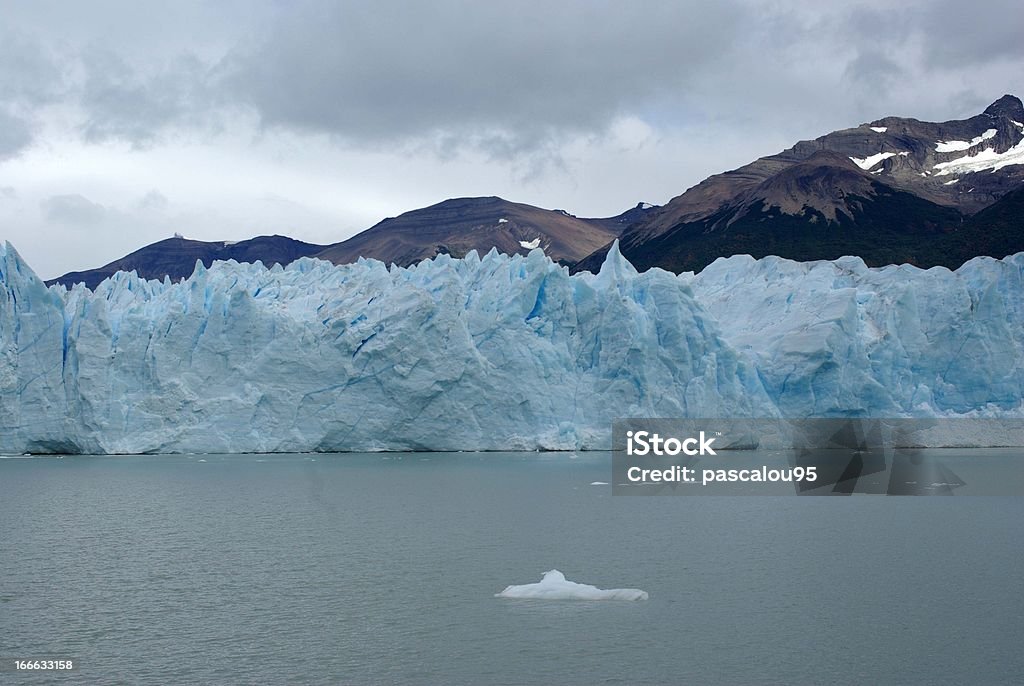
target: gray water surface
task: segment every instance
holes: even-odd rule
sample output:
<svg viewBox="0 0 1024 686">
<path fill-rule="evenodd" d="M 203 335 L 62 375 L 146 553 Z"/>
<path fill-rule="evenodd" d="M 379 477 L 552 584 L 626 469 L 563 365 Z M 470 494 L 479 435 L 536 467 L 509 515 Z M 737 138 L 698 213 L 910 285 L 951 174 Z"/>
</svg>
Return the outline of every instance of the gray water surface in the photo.
<svg viewBox="0 0 1024 686">
<path fill-rule="evenodd" d="M 76 658 L 81 670 L 60 676 L 0 673 L 2 683 L 177 684 L 181 683 L 624 684 L 1018 683 L 1024 670 L 1024 532 L 1024 498 L 612 497 L 609 485 L 608 454 L 491 454 L 157 456 L 0 459 L 0 657 L 63 656 Z M 647 602 L 514 601 L 492 597 L 507 585 L 535 582 L 552 567 L 581 583 L 648 590 Z"/>
</svg>

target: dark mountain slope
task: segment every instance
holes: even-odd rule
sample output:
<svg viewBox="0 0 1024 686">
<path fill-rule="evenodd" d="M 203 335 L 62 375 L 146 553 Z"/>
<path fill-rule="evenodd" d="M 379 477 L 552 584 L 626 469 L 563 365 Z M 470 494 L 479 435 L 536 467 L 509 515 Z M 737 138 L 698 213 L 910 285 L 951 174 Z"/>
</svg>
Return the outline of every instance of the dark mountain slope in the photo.
<svg viewBox="0 0 1024 686">
<path fill-rule="evenodd" d="M 103 280 L 118 271 L 136 271 L 142 278 L 162 280 L 165 276 L 178 280 L 191 275 L 198 259 L 207 267 L 214 261 L 234 259 L 239 262 L 250 262 L 261 261 L 268 266 L 277 263 L 286 265 L 298 258 L 313 255 L 323 250 L 325 246 L 306 243 L 282 236 L 262 236 L 240 242 L 205 242 L 176 237 L 154 243 L 99 268 L 90 270 L 68 273 L 47 282 L 48 286 L 59 282 L 70 288 L 76 283 L 83 283 L 91 290 Z"/>
<path fill-rule="evenodd" d="M 936 123 L 890 117 L 800 143 L 779 154 L 759 159 L 739 169 L 709 177 L 623 232 L 619 249 L 640 269 L 658 266 L 675 271 L 699 270 L 715 258 L 740 253 L 756 255 L 773 254 L 794 259 L 825 259 L 844 254 L 859 255 L 871 264 L 905 260 L 923 266 L 958 264 L 974 255 L 968 237 L 982 224 L 969 219 L 1024 184 L 1024 106 L 1017 97 L 1006 95 L 973 118 Z M 608 245 L 578 263 L 575 268 L 594 270 L 603 262 Z M 1024 250 L 1024 240 L 1007 233 L 998 249 Z"/>
<path fill-rule="evenodd" d="M 474 249 L 483 254 L 494 248 L 506 254 L 525 253 L 539 246 L 554 260 L 573 263 L 619 236 L 629 223 L 644 214 L 637 207 L 617 217 L 593 220 L 577 218 L 562 210 L 547 210 L 494 197 L 452 199 L 388 219 L 345 241 L 328 247 L 317 256 L 340 265 L 364 257 L 405 266 L 442 254 L 460 257 Z"/>
</svg>

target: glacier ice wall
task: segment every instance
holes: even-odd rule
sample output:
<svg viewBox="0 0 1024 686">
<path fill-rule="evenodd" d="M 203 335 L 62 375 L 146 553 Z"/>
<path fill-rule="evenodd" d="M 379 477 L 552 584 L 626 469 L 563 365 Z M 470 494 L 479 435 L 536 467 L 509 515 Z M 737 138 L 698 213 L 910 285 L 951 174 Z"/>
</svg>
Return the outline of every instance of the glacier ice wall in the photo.
<svg viewBox="0 0 1024 686">
<path fill-rule="evenodd" d="M 1001 260 L 984 257 L 971 260 L 955 272 L 942 267 L 923 270 L 908 265 L 868 268 L 859 257 L 803 263 L 772 257 L 756 260 L 746 255 L 717 260 L 697 275 L 685 274 L 680 278 L 691 286 L 698 301 L 714 315 L 727 342 L 753 364 L 783 417 L 873 416 L 878 417 L 1024 417 L 1024 252 Z"/>
<path fill-rule="evenodd" d="M 524 257 L 472 253 L 461 261 L 442 256 L 404 270 L 370 260 L 338 267 L 308 258 L 267 270 L 258 264 L 216 263 L 179 283 L 149 281 L 121 272 L 92 290 L 45 286 L 10 245 L 0 249 L 0 452 L 282 452 L 286 451 L 583 449 L 609 447 L 611 419 L 622 417 L 1024 417 L 1024 253 L 1001 260 L 978 257 L 956 271 L 897 266 L 869 270 L 858 258 L 806 263 L 741 256 L 718 260 L 697 275 L 652 270 L 639 275 L 614 248 L 599 274 L 570 275 L 537 250 Z"/>
<path fill-rule="evenodd" d="M 527 256 L 471 255 L 460 261 L 444 256 L 404 270 L 370 260 L 338 267 L 308 258 L 267 270 L 258 264 L 216 263 L 179 283 L 144 281 L 132 273 L 118 273 L 93 290 L 45 286 L 8 243 L 0 256 L 0 452 L 87 452 L 91 453 L 538 449 L 608 448 L 612 418 L 627 416 L 775 416 L 776 410 L 755 369 L 719 336 L 718 326 L 682 280 L 662 270 L 639 274 L 614 250 L 599 274 L 571 276 L 537 250 Z"/>
</svg>

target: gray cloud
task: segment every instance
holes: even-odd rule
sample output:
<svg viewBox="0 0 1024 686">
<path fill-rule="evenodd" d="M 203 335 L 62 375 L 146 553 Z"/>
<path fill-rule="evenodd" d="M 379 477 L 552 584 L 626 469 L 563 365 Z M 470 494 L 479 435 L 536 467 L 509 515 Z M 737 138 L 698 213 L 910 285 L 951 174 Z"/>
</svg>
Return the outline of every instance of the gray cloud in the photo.
<svg viewBox="0 0 1024 686">
<path fill-rule="evenodd" d="M 102 205 L 94 202 L 79 194 L 66 194 L 48 197 L 41 202 L 40 206 L 46 220 L 56 225 L 87 226 L 96 225 L 104 220 L 108 215 L 108 209 Z"/>
<path fill-rule="evenodd" d="M 0 160 L 15 157 L 29 147 L 33 140 L 33 115 L 40 107 L 53 103 L 62 95 L 64 87 L 64 77 L 55 57 L 46 50 L 41 41 L 33 37 L 9 29 L 0 32 Z"/>
<path fill-rule="evenodd" d="M 76 107 L 79 135 L 91 142 L 122 141 L 143 148 L 170 134 L 231 132 L 251 114 L 264 131 L 325 135 L 343 145 L 453 157 L 468 148 L 524 168 L 560 168 L 560 148 L 570 136 L 604 136 L 618 116 L 634 114 L 662 130 L 707 124 L 759 126 L 809 135 L 895 112 L 925 117 L 948 107 L 951 97 L 967 97 L 971 106 L 1024 87 L 1024 48 L 1015 22 L 998 19 L 1018 15 L 1017 0 L 908 2 L 901 5 L 865 0 L 837 5 L 788 0 L 769 4 L 748 0 L 623 3 L 574 0 L 501 4 L 448 0 L 426 3 L 301 0 L 285 3 L 133 3 L 97 2 L 87 7 L 42 1 L 10 8 L 9 28 L 0 41 L 0 105 L 13 122 L 0 137 L 0 156 L 14 156 L 30 144 L 35 115 L 47 107 Z M 1011 65 L 1002 71 L 985 68 L 995 63 Z M 896 109 L 915 104 L 923 111 Z"/>
<path fill-rule="evenodd" d="M 46 46 L 42 38 L 14 30 L 0 31 L 0 97 L 10 105 L 35 107 L 53 102 L 64 94 L 66 86 L 66 75 L 61 64 L 61 58 Z"/>
<path fill-rule="evenodd" d="M 201 127 L 212 115 L 207 93 L 207 67 L 193 55 L 183 53 L 166 66 L 152 73 L 141 73 L 117 54 L 106 48 L 92 48 L 83 54 L 82 63 L 86 76 L 81 87 L 80 102 L 86 114 L 82 129 L 87 140 L 98 141 L 114 139 L 123 140 L 137 146 L 144 146 L 153 142 L 161 132 L 170 127 Z"/>
<path fill-rule="evenodd" d="M 32 141 L 32 135 L 30 123 L 23 119 L 0 110 L 0 160 L 16 156 L 29 146 Z"/>
<path fill-rule="evenodd" d="M 233 50 L 222 63 L 224 85 L 231 98 L 254 108 L 264 125 L 324 132 L 354 141 L 400 139 L 436 133 L 449 148 L 453 135 L 505 157 L 521 148 L 532 148 L 561 133 L 602 130 L 614 116 L 630 109 L 632 105 L 669 92 L 673 101 L 683 94 L 692 74 L 720 59 L 740 37 L 743 14 L 733 0 L 698 6 L 691 3 L 597 4 L 592 2 L 520 3 L 505 6 L 472 2 L 342 4 L 330 2 L 306 2 L 298 12 L 291 4 L 270 27 Z"/>
<path fill-rule="evenodd" d="M 168 198 L 157 190 L 153 189 L 144 195 L 140 200 L 138 204 L 140 210 L 163 211 L 168 207 L 169 202 Z"/>
<path fill-rule="evenodd" d="M 967 67 L 1003 59 L 1024 60 L 1024 42 L 1021 35 L 1021 6 L 1019 0 L 990 0 L 966 3 L 958 0 L 934 0 L 918 7 L 913 17 L 921 35 L 928 62 L 933 68 Z"/>
<path fill-rule="evenodd" d="M 874 89 L 876 93 L 880 91 L 886 91 L 892 86 L 897 84 L 907 76 L 906 70 L 893 59 L 880 52 L 874 51 L 860 53 L 848 63 L 844 72 L 845 77 L 859 86 L 868 89 Z"/>
</svg>

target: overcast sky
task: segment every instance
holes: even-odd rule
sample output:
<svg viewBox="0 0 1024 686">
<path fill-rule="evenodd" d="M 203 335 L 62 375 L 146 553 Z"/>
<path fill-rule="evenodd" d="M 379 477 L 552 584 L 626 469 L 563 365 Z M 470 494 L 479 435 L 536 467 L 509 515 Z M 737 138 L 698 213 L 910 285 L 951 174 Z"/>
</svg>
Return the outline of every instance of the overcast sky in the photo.
<svg viewBox="0 0 1024 686">
<path fill-rule="evenodd" d="M 176 232 L 202 240 L 236 240 L 274 232 L 321 244 L 342 240 L 388 216 L 453 197 L 492 195 L 584 216 L 611 216 L 643 201 L 662 204 L 702 179 L 825 133 L 893 114 L 935 121 L 972 116 L 1006 92 L 1024 96 L 1024 46 L 1020 0 L 965 2 L 961 0 L 830 2 L 728 0 L 481 2 L 160 1 L 0 1 L 0 238 L 10 241 L 43 278 L 97 266 Z"/>
</svg>

